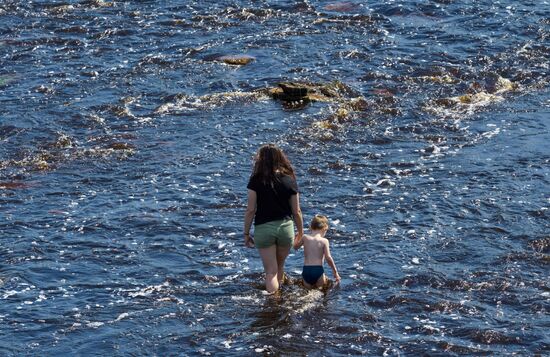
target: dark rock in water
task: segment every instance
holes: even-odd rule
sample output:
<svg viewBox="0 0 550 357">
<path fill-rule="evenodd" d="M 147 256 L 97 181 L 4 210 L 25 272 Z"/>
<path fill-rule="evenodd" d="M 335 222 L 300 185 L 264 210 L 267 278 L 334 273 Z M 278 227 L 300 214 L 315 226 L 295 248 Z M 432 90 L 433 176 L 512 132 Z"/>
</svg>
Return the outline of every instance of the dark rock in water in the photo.
<svg viewBox="0 0 550 357">
<path fill-rule="evenodd" d="M 348 104 L 350 109 L 356 111 L 361 111 L 366 112 L 369 108 L 369 104 L 364 98 L 360 97 L 350 100 Z"/>
<path fill-rule="evenodd" d="M 24 130 L 22 129 L 12 125 L 7 125 L 5 126 L 0 126 L 0 140 L 3 140 L 9 137 L 16 135 Z"/>
<path fill-rule="evenodd" d="M 44 94 L 49 95 L 55 93 L 55 91 L 53 88 L 42 85 L 35 87 L 34 90 L 35 92 Z"/>
<path fill-rule="evenodd" d="M 31 186 L 27 183 L 16 181 L 10 181 L 6 182 L 0 182 L 0 189 L 22 189 L 30 187 Z"/>
<path fill-rule="evenodd" d="M 116 142 L 108 145 L 107 148 L 115 150 L 133 150 L 134 148 L 133 146 L 127 143 L 121 142 Z"/>
<path fill-rule="evenodd" d="M 44 143 L 40 145 L 40 148 L 45 150 L 44 153 L 49 151 L 53 149 L 59 149 L 72 148 L 75 144 L 74 140 L 70 137 L 65 134 L 61 133 L 58 133 L 58 135 L 55 141 L 47 142 Z"/>
<path fill-rule="evenodd" d="M 220 59 L 220 58 L 224 56 L 222 53 L 212 53 L 214 54 L 209 54 L 203 57 L 202 56 L 202 60 L 207 61 L 216 61 Z M 191 50 L 193 53 L 197 53 L 201 51 L 199 51 L 195 49 L 191 49 Z"/>
<path fill-rule="evenodd" d="M 267 94 L 276 99 L 287 102 L 298 101 L 325 102 L 337 102 L 344 99 L 344 95 L 348 96 L 347 86 L 340 82 L 337 81 L 325 84 L 313 83 L 285 82 L 278 83 L 278 87 L 267 89 Z"/>
<path fill-rule="evenodd" d="M 225 63 L 231 65 L 236 65 L 241 66 L 246 65 L 255 60 L 255 58 L 251 56 L 245 55 L 223 55 L 225 56 L 218 57 L 217 60 Z"/>
<path fill-rule="evenodd" d="M 376 95 L 385 97 L 389 97 L 394 96 L 393 92 L 390 90 L 386 88 L 376 88 L 378 89 L 373 89 L 371 92 Z"/>
<path fill-rule="evenodd" d="M 375 184 L 379 187 L 386 188 L 387 188 L 395 186 L 395 182 L 394 182 L 387 178 L 385 178 L 380 180 Z"/>
<path fill-rule="evenodd" d="M 241 66 L 246 65 L 255 60 L 255 57 L 247 55 L 227 55 L 220 53 L 214 53 L 204 56 L 202 59 L 206 61 L 222 62 L 226 64 L 231 65 Z M 197 50 L 192 50 L 195 52 L 200 52 Z"/>
<path fill-rule="evenodd" d="M 286 82 L 278 83 L 278 87 L 267 89 L 267 94 L 277 100 L 281 100 L 285 109 L 292 110 L 304 109 L 311 101 L 317 101 L 313 95 L 315 94 L 315 87 L 305 83 Z"/>
<path fill-rule="evenodd" d="M 114 3 L 112 2 L 108 2 L 101 0 L 86 0 L 81 3 L 82 5 L 90 7 L 110 7 L 114 6 Z"/>
<path fill-rule="evenodd" d="M 53 15 L 62 15 L 66 13 L 75 9 L 76 8 L 72 5 L 54 5 L 48 9 L 48 12 Z"/>
<path fill-rule="evenodd" d="M 550 251 L 550 237 L 545 237 L 547 238 L 538 239 L 531 241 L 529 244 L 533 249 L 540 253 L 549 253 Z"/>
<path fill-rule="evenodd" d="M 64 134 L 61 134 L 53 144 L 54 147 L 59 148 L 65 148 L 72 147 L 74 144 L 73 139 Z"/>
<path fill-rule="evenodd" d="M 306 1 L 295 2 L 292 8 L 293 11 L 296 12 L 314 12 L 315 10 L 315 8 Z"/>
<path fill-rule="evenodd" d="M 176 17 L 171 19 L 160 21 L 157 23 L 163 26 L 173 27 L 192 26 L 183 18 L 180 17 Z"/>
<path fill-rule="evenodd" d="M 296 110 L 302 109 L 312 102 L 316 102 L 333 103 L 338 104 L 337 110 L 329 117 L 326 125 L 321 123 L 319 127 L 327 129 L 332 128 L 339 123 L 347 121 L 350 113 L 357 112 L 364 112 L 370 110 L 371 106 L 366 99 L 362 97 L 360 93 L 340 81 L 335 81 L 327 83 L 293 82 L 280 82 L 276 87 L 261 89 L 260 92 L 280 101 L 285 109 Z"/>
<path fill-rule="evenodd" d="M 309 174 L 314 175 L 323 175 L 324 173 L 320 168 L 316 167 L 312 167 L 307 170 Z"/>
<path fill-rule="evenodd" d="M 458 104 L 457 101 L 450 98 L 439 98 L 434 101 L 436 105 L 448 108 L 451 108 L 457 105 Z"/>
<path fill-rule="evenodd" d="M 437 154 L 441 152 L 441 149 L 435 145 L 430 145 L 424 149 L 424 152 L 427 154 Z"/>
<path fill-rule="evenodd" d="M 279 87 L 283 90 L 284 94 L 290 97 L 303 97 L 307 96 L 308 92 L 308 86 L 304 85 L 301 85 L 297 83 L 289 82 L 283 82 L 278 84 Z"/>
<path fill-rule="evenodd" d="M 370 187 L 366 187 L 362 190 L 368 194 L 371 194 L 375 191 Z"/>
<path fill-rule="evenodd" d="M 269 90 L 269 94 L 275 99 L 283 101 L 283 105 L 289 109 L 299 109 L 305 107 L 312 100 L 308 97 L 308 93 L 310 92 L 309 88 L 306 84 L 302 84 L 290 82 L 283 82 L 278 84 L 278 87 Z"/>
<path fill-rule="evenodd" d="M 516 343 L 520 342 L 520 338 L 516 336 L 509 336 L 497 331 L 491 330 L 481 330 L 471 333 L 472 337 L 471 337 L 473 341 L 479 342 L 485 344 L 509 344 Z"/>
<path fill-rule="evenodd" d="M 106 105 L 105 107 L 106 111 L 107 111 L 113 114 L 118 117 L 126 117 L 133 118 L 135 117 L 130 111 L 128 107 L 119 105 Z"/>
</svg>

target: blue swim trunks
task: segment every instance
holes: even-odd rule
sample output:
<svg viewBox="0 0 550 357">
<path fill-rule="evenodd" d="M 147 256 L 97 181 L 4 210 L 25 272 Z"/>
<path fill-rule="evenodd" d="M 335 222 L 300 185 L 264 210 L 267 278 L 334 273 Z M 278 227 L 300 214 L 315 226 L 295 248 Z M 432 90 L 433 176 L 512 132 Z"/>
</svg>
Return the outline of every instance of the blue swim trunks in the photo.
<svg viewBox="0 0 550 357">
<path fill-rule="evenodd" d="M 322 265 L 314 265 L 310 266 L 303 266 L 302 276 L 305 282 L 311 285 L 315 285 L 318 280 L 324 273 L 324 269 Z"/>
</svg>

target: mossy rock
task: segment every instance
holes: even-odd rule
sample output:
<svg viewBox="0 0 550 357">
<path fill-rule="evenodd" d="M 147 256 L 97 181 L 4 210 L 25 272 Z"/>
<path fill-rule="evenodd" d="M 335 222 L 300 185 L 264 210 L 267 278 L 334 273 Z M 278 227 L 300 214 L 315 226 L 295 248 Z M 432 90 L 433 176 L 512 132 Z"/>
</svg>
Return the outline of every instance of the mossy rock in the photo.
<svg viewBox="0 0 550 357">
<path fill-rule="evenodd" d="M 310 90 L 309 86 L 291 82 L 282 82 L 277 85 L 282 89 L 284 95 L 291 97 L 297 97 L 299 98 L 306 97 L 310 91 Z"/>
<path fill-rule="evenodd" d="M 248 64 L 255 60 L 255 58 L 251 56 L 245 55 L 225 55 L 217 58 L 217 60 L 226 63 L 224 64 L 239 66 L 243 66 Z"/>
<path fill-rule="evenodd" d="M 279 100 L 286 102 L 302 101 L 311 102 L 339 102 L 348 100 L 350 96 L 357 96 L 353 90 L 344 84 L 338 81 L 327 83 L 317 83 L 295 82 L 282 82 L 278 83 L 277 87 L 266 89 L 266 93 L 273 98 Z"/>
</svg>

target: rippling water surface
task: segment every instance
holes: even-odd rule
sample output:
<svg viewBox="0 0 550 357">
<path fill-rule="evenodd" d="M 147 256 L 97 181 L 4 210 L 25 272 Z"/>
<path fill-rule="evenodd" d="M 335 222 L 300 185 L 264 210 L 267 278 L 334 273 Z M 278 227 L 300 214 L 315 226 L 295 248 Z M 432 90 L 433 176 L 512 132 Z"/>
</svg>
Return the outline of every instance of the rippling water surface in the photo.
<svg viewBox="0 0 550 357">
<path fill-rule="evenodd" d="M 5 1 L 0 2 L 0 350 L 2 355 L 382 355 L 544 355 L 550 353 L 550 321 L 549 126 L 550 4 L 546 1 L 246 1 Z M 305 221 L 317 212 L 330 216 L 333 255 L 343 277 L 342 284 L 325 293 L 304 291 L 298 284 L 303 252 L 292 254 L 286 263 L 291 280 L 277 297 L 265 297 L 259 254 L 242 246 L 242 220 L 251 158 L 260 144 L 274 141 L 285 149 L 298 171 Z M 292 106 L 272 98 L 267 91 L 285 80 L 330 87 L 331 99 Z M 222 56 L 245 56 L 254 60 L 243 66 L 225 64 Z"/>
</svg>

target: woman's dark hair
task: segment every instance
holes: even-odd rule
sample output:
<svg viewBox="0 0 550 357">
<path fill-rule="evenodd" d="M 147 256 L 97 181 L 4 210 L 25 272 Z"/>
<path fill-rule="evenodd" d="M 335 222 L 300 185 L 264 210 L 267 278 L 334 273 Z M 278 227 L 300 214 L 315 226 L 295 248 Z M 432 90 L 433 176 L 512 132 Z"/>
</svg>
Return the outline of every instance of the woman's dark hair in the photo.
<svg viewBox="0 0 550 357">
<path fill-rule="evenodd" d="M 266 144 L 261 146 L 257 153 L 252 176 L 258 177 L 264 184 L 272 184 L 278 180 L 278 175 L 286 175 L 290 176 L 294 179 L 296 179 L 294 170 L 290 162 L 282 150 L 274 144 Z"/>
</svg>

